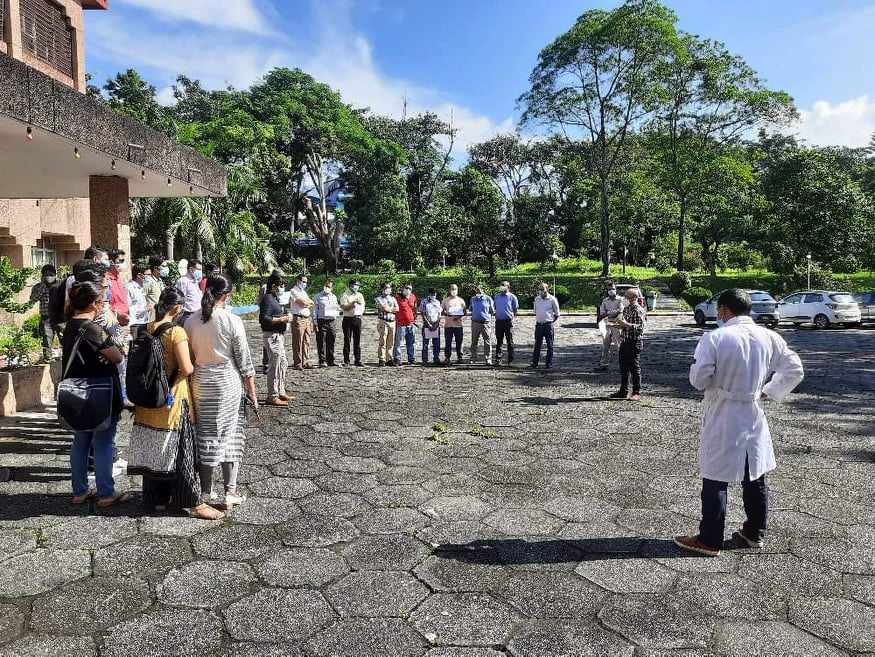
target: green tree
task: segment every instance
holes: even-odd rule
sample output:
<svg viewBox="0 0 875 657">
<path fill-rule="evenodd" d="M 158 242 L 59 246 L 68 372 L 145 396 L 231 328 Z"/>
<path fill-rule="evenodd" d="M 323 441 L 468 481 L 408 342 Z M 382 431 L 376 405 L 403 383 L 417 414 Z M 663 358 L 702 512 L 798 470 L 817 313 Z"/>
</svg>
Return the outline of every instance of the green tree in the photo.
<svg viewBox="0 0 875 657">
<path fill-rule="evenodd" d="M 172 117 L 167 109 L 158 103 L 156 88 L 145 81 L 135 69 L 129 69 L 123 73 L 117 73 L 114 78 L 108 78 L 103 88 L 106 92 L 108 105 L 114 110 L 168 135 L 175 135 L 175 127 Z"/>
<path fill-rule="evenodd" d="M 464 168 L 449 186 L 448 198 L 463 214 L 463 225 L 467 226 L 468 238 L 466 242 L 469 261 L 485 265 L 491 278 L 496 277 L 497 259 L 503 256 L 507 250 L 509 234 L 502 196 L 488 177 L 473 167 L 469 166 Z"/>
</svg>

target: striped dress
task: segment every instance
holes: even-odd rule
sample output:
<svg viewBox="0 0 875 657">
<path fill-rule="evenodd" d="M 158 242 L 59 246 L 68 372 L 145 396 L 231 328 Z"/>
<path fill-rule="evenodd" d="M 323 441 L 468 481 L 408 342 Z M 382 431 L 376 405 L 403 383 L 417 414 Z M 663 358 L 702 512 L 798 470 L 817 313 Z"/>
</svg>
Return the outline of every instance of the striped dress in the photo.
<svg viewBox="0 0 875 657">
<path fill-rule="evenodd" d="M 191 380 L 191 384 L 196 420 L 198 449 L 201 465 L 216 466 L 223 462 L 241 462 L 245 444 L 243 397 L 244 390 L 242 378 L 254 377 L 254 370 L 242 320 L 225 309 L 216 307 L 209 321 L 205 322 L 198 311 L 185 322 L 185 329 L 189 337 L 195 368 Z"/>
</svg>

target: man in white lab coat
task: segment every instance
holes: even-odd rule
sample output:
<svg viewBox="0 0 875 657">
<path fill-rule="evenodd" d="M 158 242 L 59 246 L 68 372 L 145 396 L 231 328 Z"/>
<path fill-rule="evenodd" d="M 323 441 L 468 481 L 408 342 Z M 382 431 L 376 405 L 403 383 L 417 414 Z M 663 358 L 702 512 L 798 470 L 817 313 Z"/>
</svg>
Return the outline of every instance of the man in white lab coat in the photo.
<svg viewBox="0 0 875 657">
<path fill-rule="evenodd" d="M 704 390 L 699 453 L 702 488 L 702 516 L 698 536 L 676 536 L 674 543 L 686 550 L 709 556 L 718 556 L 723 543 L 727 503 L 727 481 L 741 481 L 747 521 L 732 535 L 742 546 L 761 549 L 767 524 L 768 506 L 768 489 L 764 475 L 776 467 L 771 437 L 763 409 L 765 400 L 782 401 L 803 379 L 803 369 L 799 357 L 778 334 L 756 325 L 750 317 L 751 301 L 747 293 L 736 288 L 722 293 L 718 300 L 717 317 L 719 328 L 702 336 L 695 353 L 696 362 L 690 368 L 690 382 L 697 389 Z"/>
</svg>

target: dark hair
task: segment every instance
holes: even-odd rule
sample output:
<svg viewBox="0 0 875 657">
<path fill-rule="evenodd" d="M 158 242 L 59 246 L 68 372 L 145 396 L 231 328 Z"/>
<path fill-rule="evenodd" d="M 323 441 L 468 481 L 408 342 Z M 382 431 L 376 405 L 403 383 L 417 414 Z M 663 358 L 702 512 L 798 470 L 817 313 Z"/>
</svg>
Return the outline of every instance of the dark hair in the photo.
<svg viewBox="0 0 875 657">
<path fill-rule="evenodd" d="M 381 291 L 385 288 L 390 285 L 390 282 L 388 281 L 384 281 L 380 283 L 380 289 Z"/>
<path fill-rule="evenodd" d="M 167 288 L 163 290 L 155 307 L 155 320 L 159 321 L 163 319 L 172 307 L 183 304 L 184 299 L 183 295 L 175 288 Z"/>
<path fill-rule="evenodd" d="M 326 278 L 323 284 L 323 286 L 325 286 L 329 284 L 334 285 L 334 280 L 331 278 Z"/>
<path fill-rule="evenodd" d="M 89 281 L 77 281 L 72 284 L 69 293 L 70 304 L 67 314 L 67 320 L 72 315 L 74 311 L 81 312 L 96 301 L 104 296 L 104 292 L 100 284 Z"/>
<path fill-rule="evenodd" d="M 360 285 L 360 283 L 359 279 L 351 279 L 348 284 L 349 286 L 356 285 Z"/>
<path fill-rule="evenodd" d="M 145 274 L 150 269 L 147 265 L 142 263 L 138 263 L 133 266 L 132 271 L 132 277 L 136 278 L 135 277 L 141 274 Z"/>
<path fill-rule="evenodd" d="M 717 303 L 718 307 L 722 306 L 728 309 L 735 316 L 749 315 L 751 311 L 751 300 L 749 294 L 743 290 L 738 288 L 733 288 L 724 291 L 719 295 Z"/>
<path fill-rule="evenodd" d="M 159 268 L 166 260 L 161 256 L 155 255 L 149 257 L 148 261 L 148 265 L 149 269 Z"/>
<path fill-rule="evenodd" d="M 210 262 L 204 265 L 204 269 L 208 274 L 213 273 L 222 268 L 219 264 Z"/>
<path fill-rule="evenodd" d="M 406 281 L 402 284 L 402 288 L 405 287 L 411 287 L 412 290 L 412 281 L 408 281 L 410 280 Z"/>
<path fill-rule="evenodd" d="M 84 259 L 89 260 L 93 260 L 94 257 L 101 253 L 107 253 L 106 249 L 97 245 L 93 245 L 88 247 L 84 254 Z"/>
<path fill-rule="evenodd" d="M 125 251 L 121 249 L 111 249 L 107 254 L 110 260 L 113 262 L 121 255 L 126 255 Z"/>
<path fill-rule="evenodd" d="M 202 264 L 200 260 L 196 259 L 193 259 L 188 261 L 187 266 L 188 269 L 192 269 L 197 267 L 197 265 Z"/>
<path fill-rule="evenodd" d="M 44 276 L 48 273 L 50 272 L 55 273 L 57 271 L 55 266 L 49 263 L 42 265 L 41 271 L 41 275 Z"/>
<path fill-rule="evenodd" d="M 431 295 L 436 294 L 437 290 L 433 287 L 429 287 L 428 290 L 428 294 Z"/>
<path fill-rule="evenodd" d="M 305 273 L 298 273 L 295 280 L 298 281 L 302 281 L 305 276 L 306 278 L 307 274 Z"/>
<path fill-rule="evenodd" d="M 75 276 L 75 280 L 79 282 L 90 282 L 102 285 L 104 281 L 107 269 L 104 266 L 97 263 L 89 263 L 89 266 L 79 271 Z"/>
<path fill-rule="evenodd" d="M 270 293 L 272 286 L 279 286 L 285 283 L 285 275 L 281 270 L 275 269 L 270 274 L 266 281 L 266 292 Z"/>
<path fill-rule="evenodd" d="M 71 269 L 71 274 L 75 277 L 82 271 L 89 268 L 94 263 L 90 260 L 83 259 L 78 261 L 73 265 Z"/>
<path fill-rule="evenodd" d="M 212 315 L 215 304 L 218 298 L 230 294 L 232 290 L 232 284 L 229 278 L 223 274 L 213 274 L 207 277 L 201 304 L 201 314 L 203 322 L 209 321 Z"/>
</svg>

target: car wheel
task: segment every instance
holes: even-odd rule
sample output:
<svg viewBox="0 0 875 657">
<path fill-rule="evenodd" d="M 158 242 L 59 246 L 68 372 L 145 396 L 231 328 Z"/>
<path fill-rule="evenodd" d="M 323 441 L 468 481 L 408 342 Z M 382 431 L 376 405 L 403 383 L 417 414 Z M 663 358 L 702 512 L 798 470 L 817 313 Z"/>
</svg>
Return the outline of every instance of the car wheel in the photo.
<svg viewBox="0 0 875 657">
<path fill-rule="evenodd" d="M 826 329 L 830 325 L 830 321 L 826 315 L 822 314 L 818 314 L 814 319 L 814 324 L 816 328 L 821 329 Z"/>
<path fill-rule="evenodd" d="M 706 323 L 706 319 L 704 313 L 700 310 L 696 310 L 694 314 L 694 318 L 695 322 L 698 326 L 704 326 Z"/>
<path fill-rule="evenodd" d="M 778 321 L 774 320 L 767 322 L 767 327 L 771 329 L 775 329 L 778 325 Z"/>
</svg>

